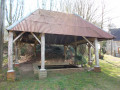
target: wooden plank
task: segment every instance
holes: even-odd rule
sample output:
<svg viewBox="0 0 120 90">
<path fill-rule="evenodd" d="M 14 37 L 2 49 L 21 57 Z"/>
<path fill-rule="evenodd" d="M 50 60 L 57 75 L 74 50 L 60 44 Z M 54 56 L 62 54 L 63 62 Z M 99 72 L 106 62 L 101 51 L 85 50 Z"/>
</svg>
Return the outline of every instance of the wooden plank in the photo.
<svg viewBox="0 0 120 90">
<path fill-rule="evenodd" d="M 13 41 L 13 43 L 21 37 L 25 32 L 23 32 L 19 34 Z"/>
<path fill-rule="evenodd" d="M 9 30 L 9 35 L 8 48 L 8 70 L 13 70 L 13 32 L 10 32 Z"/>
<path fill-rule="evenodd" d="M 34 33 L 31 32 L 31 33 L 40 44 L 41 44 L 41 42 Z"/>
</svg>

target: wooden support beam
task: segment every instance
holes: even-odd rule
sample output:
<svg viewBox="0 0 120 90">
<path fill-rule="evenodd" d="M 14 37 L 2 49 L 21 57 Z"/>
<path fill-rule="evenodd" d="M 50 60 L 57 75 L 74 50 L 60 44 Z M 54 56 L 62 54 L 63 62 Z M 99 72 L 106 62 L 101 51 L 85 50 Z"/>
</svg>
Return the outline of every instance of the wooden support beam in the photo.
<svg viewBox="0 0 120 90">
<path fill-rule="evenodd" d="M 75 66 L 77 63 L 76 59 L 77 53 L 77 45 L 74 46 L 75 52 L 74 62 Z"/>
<path fill-rule="evenodd" d="M 91 46 L 92 45 L 88 44 L 88 65 L 92 66 L 92 61 L 93 63 L 91 56 Z"/>
<path fill-rule="evenodd" d="M 25 32 L 21 32 L 13 41 L 13 43 L 21 37 Z"/>
<path fill-rule="evenodd" d="M 88 60 L 91 61 L 91 45 L 89 43 L 88 48 Z"/>
<path fill-rule="evenodd" d="M 96 64 L 94 68 L 94 71 L 97 72 L 101 72 L 101 69 L 99 65 L 99 53 L 98 44 L 98 40 L 99 39 L 95 38 L 95 64 Z"/>
<path fill-rule="evenodd" d="M 65 60 L 66 58 L 67 46 L 64 46 L 64 52 Z"/>
<path fill-rule="evenodd" d="M 33 32 L 31 32 L 31 33 L 40 44 L 41 44 L 41 42 Z"/>
<path fill-rule="evenodd" d="M 45 70 L 45 35 L 46 34 L 42 33 L 41 40 L 41 69 L 39 70 Z"/>
<path fill-rule="evenodd" d="M 87 43 L 87 41 L 83 39 L 84 40 L 80 40 L 75 42 L 73 42 L 68 45 L 75 45 L 78 44 L 76 45 L 83 44 Z M 89 38 L 88 40 L 92 42 L 94 42 L 94 38 Z"/>
<path fill-rule="evenodd" d="M 99 52 L 98 45 L 98 41 L 96 37 L 95 39 L 95 62 L 96 66 L 99 66 Z"/>
<path fill-rule="evenodd" d="M 94 46 L 86 37 L 82 36 L 94 49 L 95 47 Z"/>
<path fill-rule="evenodd" d="M 7 80 L 11 80 L 14 81 L 15 79 L 15 74 L 13 68 L 13 32 L 9 31 L 9 35 L 8 48 L 8 67 L 7 76 Z"/>
<path fill-rule="evenodd" d="M 75 56 L 77 56 L 77 43 L 75 43 L 75 48 L 74 46 L 75 50 Z M 77 37 L 75 35 L 75 42 L 77 42 Z"/>
<path fill-rule="evenodd" d="M 13 40 L 13 32 L 9 32 L 9 36 L 8 47 L 8 70 L 13 70 L 13 42 L 12 44 Z"/>
</svg>

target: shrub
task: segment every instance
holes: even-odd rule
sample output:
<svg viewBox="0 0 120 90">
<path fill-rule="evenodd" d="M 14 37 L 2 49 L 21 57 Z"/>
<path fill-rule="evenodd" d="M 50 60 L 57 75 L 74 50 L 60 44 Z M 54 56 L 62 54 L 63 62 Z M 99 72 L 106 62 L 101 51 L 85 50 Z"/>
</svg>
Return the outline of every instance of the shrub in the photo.
<svg viewBox="0 0 120 90">
<path fill-rule="evenodd" d="M 79 64 L 83 65 L 87 64 L 87 60 L 85 58 L 82 54 L 78 54 L 80 55 L 78 56 L 79 55 L 75 56 L 75 63 L 76 61 L 78 65 Z"/>
</svg>

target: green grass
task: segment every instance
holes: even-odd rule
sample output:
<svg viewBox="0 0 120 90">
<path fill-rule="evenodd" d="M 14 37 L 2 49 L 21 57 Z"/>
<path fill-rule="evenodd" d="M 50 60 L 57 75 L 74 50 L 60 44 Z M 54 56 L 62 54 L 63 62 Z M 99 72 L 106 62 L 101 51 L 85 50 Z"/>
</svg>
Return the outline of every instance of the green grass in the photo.
<svg viewBox="0 0 120 90">
<path fill-rule="evenodd" d="M 102 69 L 102 72 L 100 73 L 96 73 L 91 71 L 91 72 L 84 71 L 82 72 L 78 72 L 64 75 L 66 74 L 62 73 L 54 73 L 53 76 L 48 75 L 48 78 L 41 80 L 36 79 L 35 77 L 31 78 L 25 78 L 19 79 L 14 82 L 9 82 L 5 80 L 0 83 L 0 90 L 120 90 L 120 68 L 117 67 L 111 64 L 111 63 L 115 64 L 115 65 L 119 65 L 119 63 L 114 62 L 111 60 L 109 61 L 109 56 L 107 55 L 105 55 L 105 60 L 100 60 L 100 64 Z M 110 63 L 106 62 L 107 61 L 112 62 Z"/>
</svg>

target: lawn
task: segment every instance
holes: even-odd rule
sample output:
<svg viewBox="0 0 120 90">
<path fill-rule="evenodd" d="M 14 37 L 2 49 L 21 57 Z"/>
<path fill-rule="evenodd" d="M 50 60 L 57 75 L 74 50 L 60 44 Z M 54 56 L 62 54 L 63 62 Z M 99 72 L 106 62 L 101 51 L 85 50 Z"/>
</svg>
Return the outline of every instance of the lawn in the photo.
<svg viewBox="0 0 120 90">
<path fill-rule="evenodd" d="M 120 58 L 113 57 L 106 54 L 104 60 L 100 60 L 100 65 L 102 69 L 102 72 L 98 73 L 92 72 L 94 71 L 89 72 L 87 71 L 79 72 L 68 74 L 61 73 L 56 73 L 52 76 L 48 76 L 48 78 L 42 80 L 38 80 L 37 77 L 29 78 L 30 77 L 19 79 L 18 79 L 14 82 L 9 82 L 5 80 L 1 81 L 0 84 L 0 90 L 120 90 Z"/>
</svg>

